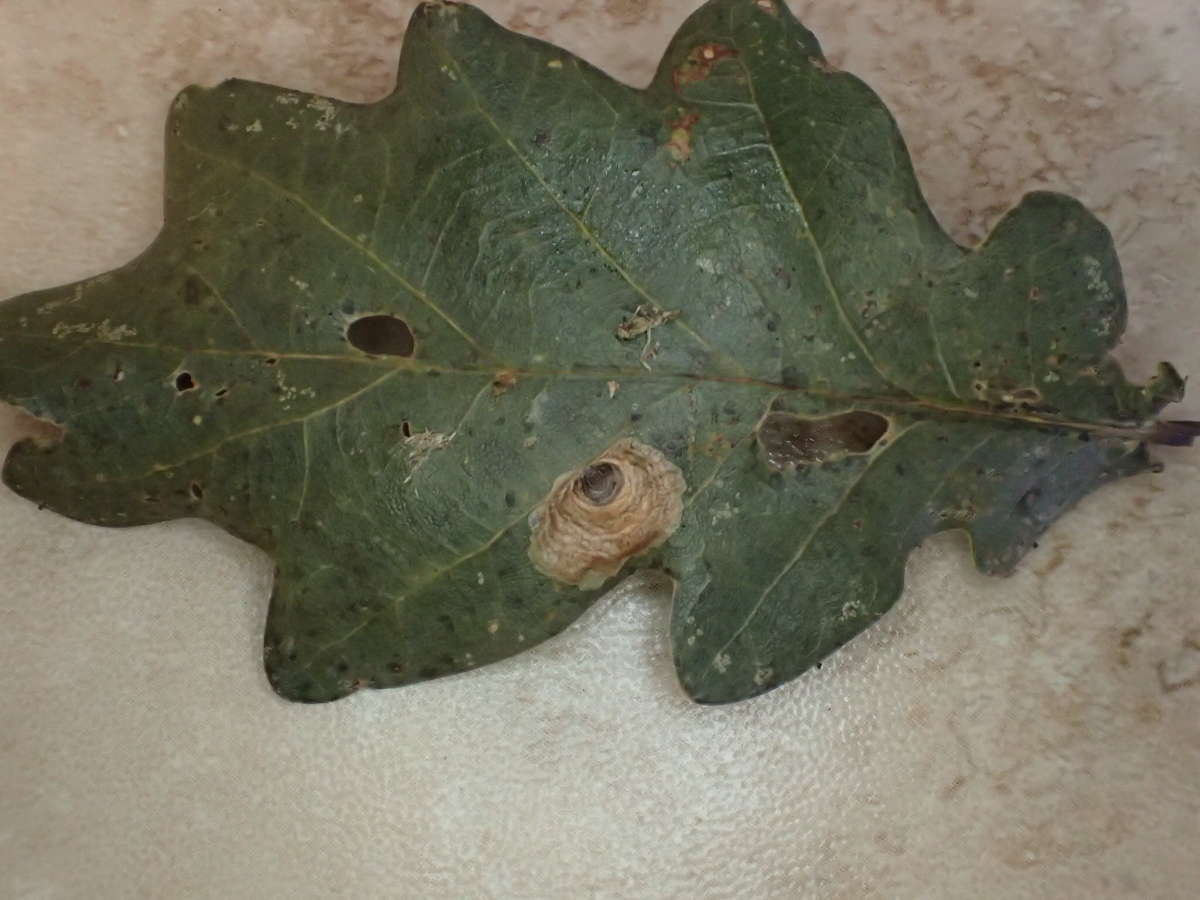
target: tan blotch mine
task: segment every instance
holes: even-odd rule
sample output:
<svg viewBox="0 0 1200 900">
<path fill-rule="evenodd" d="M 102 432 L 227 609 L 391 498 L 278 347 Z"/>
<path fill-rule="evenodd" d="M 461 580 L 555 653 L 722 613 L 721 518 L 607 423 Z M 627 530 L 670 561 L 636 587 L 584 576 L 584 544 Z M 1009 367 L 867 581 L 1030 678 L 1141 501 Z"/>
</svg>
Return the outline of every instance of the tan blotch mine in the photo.
<svg viewBox="0 0 1200 900">
<path fill-rule="evenodd" d="M 622 438 L 583 467 L 559 475 L 545 500 L 529 518 L 533 532 L 528 553 L 537 569 L 557 581 L 587 589 L 597 588 L 607 579 L 618 573 L 628 559 L 665 542 L 678 528 L 682 513 L 682 495 L 687 485 L 680 471 L 659 450 L 631 438 Z"/>
</svg>

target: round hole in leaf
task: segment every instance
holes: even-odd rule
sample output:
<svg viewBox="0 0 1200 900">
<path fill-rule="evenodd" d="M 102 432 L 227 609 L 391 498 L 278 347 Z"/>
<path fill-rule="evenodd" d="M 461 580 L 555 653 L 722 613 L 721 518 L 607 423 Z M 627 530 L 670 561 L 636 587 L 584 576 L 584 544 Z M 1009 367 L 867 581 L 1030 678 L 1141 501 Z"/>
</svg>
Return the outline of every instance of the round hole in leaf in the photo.
<svg viewBox="0 0 1200 900">
<path fill-rule="evenodd" d="M 372 355 L 389 355 L 405 357 L 411 357 L 415 348 L 415 341 L 412 331 L 404 321 L 391 315 L 370 315 L 358 319 L 351 323 L 347 330 L 347 338 L 351 345 L 363 352 Z"/>
<path fill-rule="evenodd" d="M 197 385 L 194 378 L 190 373 L 185 371 L 180 373 L 175 380 L 175 386 L 177 391 L 181 393 L 195 389 Z"/>
</svg>

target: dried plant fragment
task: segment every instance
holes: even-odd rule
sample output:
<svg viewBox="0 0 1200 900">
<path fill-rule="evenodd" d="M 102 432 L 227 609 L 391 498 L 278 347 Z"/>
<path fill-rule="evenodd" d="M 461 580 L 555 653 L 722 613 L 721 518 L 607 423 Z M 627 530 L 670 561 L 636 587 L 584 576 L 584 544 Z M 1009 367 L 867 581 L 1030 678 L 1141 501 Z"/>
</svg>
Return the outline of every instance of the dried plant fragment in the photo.
<svg viewBox="0 0 1200 900">
<path fill-rule="evenodd" d="M 679 310 L 663 310 L 651 304 L 642 304 L 637 307 L 633 314 L 626 318 L 617 326 L 616 335 L 619 339 L 628 341 L 648 332 L 652 329 L 668 323 L 678 318 L 680 314 Z"/>
</svg>

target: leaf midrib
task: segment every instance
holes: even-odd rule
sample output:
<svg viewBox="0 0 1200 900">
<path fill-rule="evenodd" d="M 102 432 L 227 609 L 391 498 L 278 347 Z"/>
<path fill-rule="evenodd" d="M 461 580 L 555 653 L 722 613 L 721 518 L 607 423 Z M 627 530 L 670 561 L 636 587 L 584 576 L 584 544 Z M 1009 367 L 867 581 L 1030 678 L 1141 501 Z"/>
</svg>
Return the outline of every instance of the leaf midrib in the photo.
<svg viewBox="0 0 1200 900">
<path fill-rule="evenodd" d="M 62 338 L 0 331 L 0 340 L 9 338 L 84 345 L 100 345 L 171 353 L 183 356 L 216 356 L 325 362 L 388 369 L 393 374 L 465 376 L 469 378 L 507 376 L 529 378 L 597 380 L 633 379 L 652 380 L 684 380 L 697 383 L 741 385 L 844 404 L 847 408 L 884 409 L 923 417 L 988 421 L 1042 428 L 1059 428 L 1092 433 L 1100 432 L 1130 439 L 1143 439 L 1150 436 L 1148 425 L 1152 420 L 1090 420 L 1033 411 L 1025 412 L 973 404 L 958 404 L 906 394 L 859 394 L 793 385 L 745 376 L 608 367 L 563 369 L 486 366 L 451 366 L 432 363 L 420 359 L 302 353 L 261 349 L 192 348 L 173 345 L 123 341 L 105 341 L 83 336 L 68 335 Z M 355 398 L 379 383 L 381 379 L 324 408 L 329 409 Z M 272 423 L 279 427 L 297 423 L 298 418 Z M 273 425 L 253 429 L 255 433 Z"/>
</svg>

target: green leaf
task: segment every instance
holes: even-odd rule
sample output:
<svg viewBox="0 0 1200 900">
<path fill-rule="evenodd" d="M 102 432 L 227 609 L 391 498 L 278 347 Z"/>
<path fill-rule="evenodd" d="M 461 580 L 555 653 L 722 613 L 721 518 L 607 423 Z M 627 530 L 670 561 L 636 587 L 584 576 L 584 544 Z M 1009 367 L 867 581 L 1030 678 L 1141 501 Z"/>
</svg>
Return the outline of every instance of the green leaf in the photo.
<svg viewBox="0 0 1200 900">
<path fill-rule="evenodd" d="M 237 80 L 181 93 L 168 120 L 165 226 L 150 248 L 128 266 L 86 281 L 17 298 L 0 306 L 0 396 L 62 427 L 59 441 L 18 444 L 3 471 L 13 490 L 68 517 L 104 525 L 134 525 L 198 515 L 265 549 L 278 563 L 264 651 L 271 682 L 284 697 L 312 702 L 457 672 L 510 656 L 561 631 L 620 576 L 642 566 L 663 569 L 677 580 L 672 636 L 681 684 L 695 700 L 720 703 L 750 696 L 793 678 L 881 616 L 900 595 L 906 554 L 935 531 L 965 529 L 981 570 L 1006 573 L 1062 511 L 1103 482 L 1147 469 L 1155 414 L 1183 390 L 1169 365 L 1148 387 L 1129 385 L 1108 353 L 1125 327 L 1124 289 L 1109 232 L 1070 198 L 1029 195 L 978 248 L 959 248 L 930 215 L 893 119 L 864 83 L 827 65 L 816 40 L 778 1 L 714 0 L 686 21 L 647 90 L 627 88 L 558 48 L 505 31 L 471 6 L 428 4 L 415 13 L 405 41 L 396 93 L 362 106 Z"/>
</svg>

